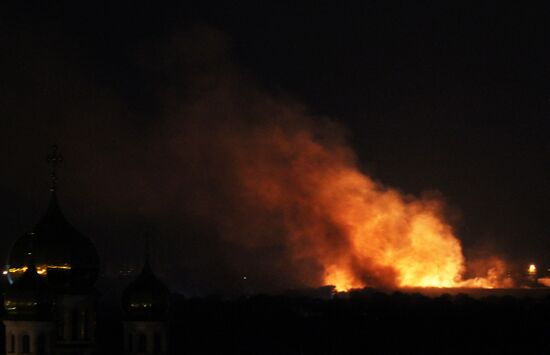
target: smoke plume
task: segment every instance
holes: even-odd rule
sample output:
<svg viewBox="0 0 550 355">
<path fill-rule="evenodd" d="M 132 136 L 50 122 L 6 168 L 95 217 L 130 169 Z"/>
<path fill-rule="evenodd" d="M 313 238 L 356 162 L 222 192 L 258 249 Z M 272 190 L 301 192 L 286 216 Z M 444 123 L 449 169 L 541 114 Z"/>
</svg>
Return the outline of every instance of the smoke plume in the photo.
<svg viewBox="0 0 550 355">
<path fill-rule="evenodd" d="M 128 106 L 124 99 L 115 94 L 103 94 L 97 83 L 88 78 L 85 67 L 77 74 L 53 83 L 58 87 L 88 86 L 90 95 L 46 93 L 42 99 L 49 114 L 60 113 L 54 121 L 37 127 L 27 154 L 38 152 L 52 140 L 69 149 L 66 191 L 68 205 L 85 210 L 76 216 L 103 250 L 113 247 L 112 240 L 126 240 L 129 246 L 145 224 L 157 234 L 159 253 L 165 253 L 163 272 L 183 285 L 197 289 L 223 288 L 269 290 L 291 287 L 334 285 L 340 290 L 366 286 L 387 287 L 409 287 L 498 286 L 501 275 L 491 267 L 490 279 L 482 275 L 464 280 L 465 262 L 460 241 L 444 217 L 444 204 L 436 198 L 416 198 L 384 185 L 361 171 L 353 151 L 346 142 L 347 131 L 329 118 L 312 114 L 302 105 L 288 98 L 270 93 L 253 80 L 248 73 L 231 62 L 231 44 L 224 34 L 207 27 L 198 27 L 171 37 L 169 41 L 143 45 L 136 55 L 135 64 L 151 91 L 152 110 L 145 113 Z M 29 110 L 21 122 L 9 127 L 12 133 L 21 134 L 31 123 Z M 112 225 L 119 226 L 121 233 L 112 230 Z M 126 222 L 133 227 L 121 227 Z"/>
</svg>

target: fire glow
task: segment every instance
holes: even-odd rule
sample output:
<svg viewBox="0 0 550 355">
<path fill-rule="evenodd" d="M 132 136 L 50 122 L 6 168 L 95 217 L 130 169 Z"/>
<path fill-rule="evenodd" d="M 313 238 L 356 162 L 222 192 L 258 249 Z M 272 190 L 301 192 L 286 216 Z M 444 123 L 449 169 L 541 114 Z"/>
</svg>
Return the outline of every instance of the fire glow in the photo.
<svg viewBox="0 0 550 355">
<path fill-rule="evenodd" d="M 343 144 L 328 145 L 318 141 L 307 130 L 291 133 L 274 128 L 266 132 L 257 132 L 258 141 L 253 144 L 260 149 L 250 150 L 234 141 L 230 150 L 236 155 L 232 160 L 237 162 L 243 200 L 240 208 L 260 216 L 257 205 L 266 209 L 268 217 L 274 215 L 285 235 L 286 246 L 291 252 L 293 260 L 314 260 L 323 269 L 320 283 L 335 286 L 338 292 L 368 286 L 385 287 L 502 287 L 501 280 L 505 266 L 500 260 L 477 277 L 465 279 L 465 261 L 460 241 L 442 215 L 442 204 L 438 199 L 428 198 L 421 199 L 404 195 L 395 189 L 384 187 L 360 171 L 356 166 L 353 153 Z M 245 218 L 250 222 L 249 213 Z"/>
<path fill-rule="evenodd" d="M 192 216 L 211 228 L 214 224 L 217 236 L 249 258 L 234 257 L 236 276 L 246 272 L 251 285 L 258 281 L 258 289 L 333 286 L 339 291 L 367 287 L 390 289 L 414 287 L 503 287 L 506 273 L 504 262 L 495 257 L 466 262 L 461 244 L 445 215 L 445 206 L 439 197 L 414 197 L 376 181 L 359 167 L 355 154 L 346 141 L 346 129 L 329 119 L 312 116 L 304 106 L 240 84 L 234 85 L 226 84 L 199 97 L 164 127 L 163 141 L 169 141 L 176 152 L 174 160 L 181 160 L 182 172 L 174 175 L 174 189 L 192 185 Z M 418 174 L 430 174 L 427 170 Z"/>
</svg>

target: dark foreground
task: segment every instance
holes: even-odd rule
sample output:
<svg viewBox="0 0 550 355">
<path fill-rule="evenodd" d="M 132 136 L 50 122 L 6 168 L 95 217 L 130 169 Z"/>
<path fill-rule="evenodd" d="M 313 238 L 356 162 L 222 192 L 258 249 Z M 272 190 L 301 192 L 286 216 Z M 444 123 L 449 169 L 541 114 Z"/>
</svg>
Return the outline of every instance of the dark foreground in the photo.
<svg viewBox="0 0 550 355">
<path fill-rule="evenodd" d="M 382 293 L 369 290 L 331 298 L 299 295 L 273 296 L 259 296 L 228 300 L 217 298 L 185 299 L 175 297 L 172 315 L 172 354 L 365 354 L 448 354 L 499 353 L 534 354 L 550 353 L 550 296 L 535 292 L 537 297 L 501 295 L 490 295 L 479 298 L 461 294 L 430 297 L 416 293 Z M 113 304 L 109 312 L 103 314 L 99 321 L 100 339 L 105 354 L 121 354 L 119 309 Z"/>
</svg>

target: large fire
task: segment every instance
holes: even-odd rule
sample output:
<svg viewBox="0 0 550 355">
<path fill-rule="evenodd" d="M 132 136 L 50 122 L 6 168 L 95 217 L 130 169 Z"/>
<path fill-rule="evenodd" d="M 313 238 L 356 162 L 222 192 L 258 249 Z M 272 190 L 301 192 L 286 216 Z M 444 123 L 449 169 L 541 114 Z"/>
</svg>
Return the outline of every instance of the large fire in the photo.
<svg viewBox="0 0 550 355">
<path fill-rule="evenodd" d="M 254 131 L 252 142 L 232 141 L 228 151 L 235 153 L 231 160 L 238 165 L 237 174 L 241 190 L 240 209 L 244 210 L 248 221 L 260 216 L 259 225 L 265 219 L 266 225 L 272 225 L 274 220 L 278 221 L 281 234 L 294 260 L 314 259 L 323 268 L 322 283 L 333 285 L 340 291 L 369 286 L 396 287 L 499 287 L 503 266 L 500 261 L 482 277 L 464 279 L 465 261 L 459 239 L 454 234 L 452 228 L 442 216 L 442 203 L 436 199 L 420 199 L 406 196 L 394 189 L 385 187 L 364 174 L 356 167 L 352 153 L 345 145 L 324 143 L 315 138 L 308 130 L 289 132 L 276 127 L 264 128 Z M 252 233 L 263 233 L 260 227 Z"/>
<path fill-rule="evenodd" d="M 168 142 L 176 153 L 169 163 L 181 160 L 183 169 L 175 170 L 174 178 L 159 186 L 176 197 L 183 186 L 193 186 L 182 200 L 189 203 L 195 222 L 202 215 L 201 221 L 240 253 L 230 259 L 236 274 L 250 274 L 250 283 L 260 279 L 264 288 L 334 285 L 339 290 L 371 286 L 388 288 L 403 287 L 500 287 L 505 268 L 501 261 L 485 262 L 477 270 L 467 269 L 461 244 L 444 215 L 444 206 L 438 198 L 409 196 L 376 181 L 359 169 L 354 152 L 346 143 L 342 127 L 321 117 L 313 117 L 299 104 L 267 94 L 262 90 L 235 79 L 243 77 L 230 71 L 228 76 L 217 70 L 204 78 L 199 75 L 192 84 L 198 88 L 171 120 L 166 120 L 162 142 Z M 147 206 L 166 205 L 177 207 L 183 204 L 179 199 L 169 204 L 154 197 Z M 204 68 L 204 57 L 198 56 L 197 68 Z"/>
</svg>

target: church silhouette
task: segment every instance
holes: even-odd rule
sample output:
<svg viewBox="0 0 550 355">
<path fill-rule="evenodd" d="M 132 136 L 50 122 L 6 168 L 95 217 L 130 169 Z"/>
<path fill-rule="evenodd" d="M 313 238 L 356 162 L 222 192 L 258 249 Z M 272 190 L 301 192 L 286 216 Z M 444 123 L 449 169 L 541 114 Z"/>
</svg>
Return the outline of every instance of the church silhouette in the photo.
<svg viewBox="0 0 550 355">
<path fill-rule="evenodd" d="M 10 354 L 39 354 L 80 355 L 99 354 L 104 353 L 97 341 L 98 291 L 95 286 L 99 272 L 99 256 L 91 240 L 80 233 L 66 220 L 59 205 L 57 194 L 57 165 L 63 160 L 55 145 L 48 158 L 52 168 L 49 206 L 31 233 L 24 234 L 14 242 L 8 257 L 7 272 L 9 283 L 4 293 L 4 311 L 3 322 L 5 329 L 5 353 Z M 125 354 L 168 354 L 168 313 L 170 302 L 170 290 L 152 273 L 148 253 L 141 274 L 124 290 L 120 303 L 123 316 L 123 329 L 121 341 Z"/>
</svg>

